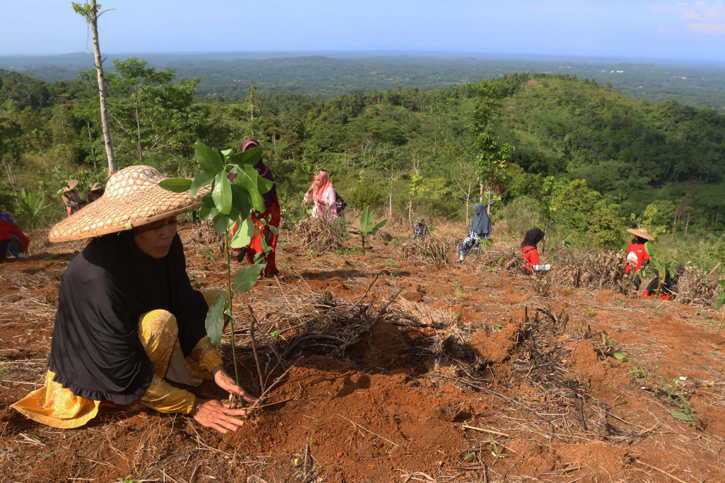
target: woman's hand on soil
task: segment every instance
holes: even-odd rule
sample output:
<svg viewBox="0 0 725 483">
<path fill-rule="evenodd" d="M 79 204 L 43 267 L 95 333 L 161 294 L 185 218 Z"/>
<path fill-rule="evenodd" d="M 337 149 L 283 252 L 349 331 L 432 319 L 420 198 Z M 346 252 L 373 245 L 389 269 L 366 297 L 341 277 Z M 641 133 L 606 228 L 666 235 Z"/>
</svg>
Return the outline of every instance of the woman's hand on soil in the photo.
<svg viewBox="0 0 725 483">
<path fill-rule="evenodd" d="M 212 428 L 221 433 L 226 433 L 229 431 L 235 431 L 246 423 L 240 417 L 245 417 L 248 413 L 247 409 L 235 409 L 226 407 L 219 400 L 199 400 L 196 405 L 192 414 L 193 419 L 203 426 Z"/>
<path fill-rule="evenodd" d="M 234 379 L 227 374 L 222 368 L 218 368 L 213 371 L 214 382 L 222 389 L 233 395 L 238 395 L 248 402 L 254 403 L 257 399 L 257 398 L 251 396 L 242 388 L 235 383 Z"/>
</svg>

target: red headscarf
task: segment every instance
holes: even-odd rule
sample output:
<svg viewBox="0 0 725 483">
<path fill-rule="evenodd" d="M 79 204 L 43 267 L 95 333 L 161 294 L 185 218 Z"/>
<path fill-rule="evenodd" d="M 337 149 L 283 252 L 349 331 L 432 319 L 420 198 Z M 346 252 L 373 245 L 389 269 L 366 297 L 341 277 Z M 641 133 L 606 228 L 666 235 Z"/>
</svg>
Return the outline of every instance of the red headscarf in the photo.
<svg viewBox="0 0 725 483">
<path fill-rule="evenodd" d="M 313 198 L 320 201 L 328 187 L 332 187 L 332 183 L 331 179 L 329 175 L 326 171 L 321 171 L 315 176 L 312 188 L 313 192 Z"/>
<path fill-rule="evenodd" d="M 259 141 L 254 138 L 248 138 L 242 142 L 241 149 L 242 152 L 244 152 L 251 148 L 257 147 L 261 146 L 260 145 Z"/>
</svg>

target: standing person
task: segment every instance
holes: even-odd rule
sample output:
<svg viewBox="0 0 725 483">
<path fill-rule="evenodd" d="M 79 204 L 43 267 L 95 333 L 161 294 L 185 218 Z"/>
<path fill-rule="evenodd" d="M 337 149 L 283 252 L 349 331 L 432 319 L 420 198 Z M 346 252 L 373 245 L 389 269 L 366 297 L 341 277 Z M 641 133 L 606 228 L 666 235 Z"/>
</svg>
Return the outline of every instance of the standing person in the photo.
<svg viewBox="0 0 725 483">
<path fill-rule="evenodd" d="M 631 228 L 626 231 L 635 236 L 628 245 L 627 249 L 626 262 L 624 273 L 631 276 L 636 290 L 639 290 L 641 283 L 641 278 L 638 274 L 644 266 L 650 263 L 650 256 L 646 246 L 647 242 L 652 241 L 656 238 L 643 229 Z"/>
<path fill-rule="evenodd" d="M 94 183 L 90 188 L 88 194 L 88 203 L 95 201 L 103 195 L 104 191 L 103 185 L 99 183 Z"/>
<path fill-rule="evenodd" d="M 78 180 L 70 179 L 66 183 L 62 190 L 61 199 L 63 201 L 66 211 L 67 216 L 70 216 L 76 212 L 87 203 L 80 196 L 77 189 L 79 183 Z"/>
<path fill-rule="evenodd" d="M 538 243 L 543 240 L 545 234 L 540 228 L 532 228 L 525 233 L 524 239 L 521 243 L 521 251 L 524 257 L 524 271 L 529 274 L 548 272 L 551 268 L 551 264 L 541 264 L 540 258 L 537 247 Z"/>
<path fill-rule="evenodd" d="M 151 166 L 129 166 L 110 176 L 105 195 L 54 226 L 49 233 L 49 240 L 55 243 L 93 238 L 86 248 L 73 259 L 61 279 L 59 302 L 55 320 L 45 386 L 30 393 L 10 407 L 36 422 L 61 429 L 81 427 L 94 418 L 104 406 L 144 407 L 163 413 L 186 414 L 202 425 L 223 433 L 241 428 L 246 410 L 229 408 L 222 401 L 201 399 L 191 392 L 176 385 L 197 386 L 205 379 L 213 380 L 223 391 L 254 401 L 224 370 L 221 354 L 211 343 L 205 329 L 205 319 L 208 309 L 207 295 L 194 290 L 188 277 L 183 247 L 177 232 L 176 215 L 199 207 L 200 200 L 185 193 L 173 193 L 158 186 L 164 177 Z"/>
<path fill-rule="evenodd" d="M 0 211 L 0 262 L 4 261 L 8 255 L 12 256 L 18 259 L 25 258 L 30 241 L 29 237 L 18 227 L 11 213 L 4 211 Z"/>
<path fill-rule="evenodd" d="M 254 211 L 250 214 L 250 220 L 254 225 L 254 233 L 249 245 L 243 248 L 235 250 L 235 256 L 240 263 L 246 258 L 247 263 L 253 264 L 258 254 L 264 256 L 266 265 L 264 271 L 264 276 L 270 277 L 279 273 L 276 266 L 275 257 L 278 238 L 278 231 L 281 221 L 281 210 L 275 185 L 264 194 L 265 211 L 261 213 Z M 260 176 L 274 182 L 273 174 L 266 164 L 260 160 L 255 167 Z M 260 147 L 260 143 L 254 138 L 248 138 L 241 145 L 241 151 L 245 152 L 253 148 Z M 267 250 L 265 255 L 265 245 L 266 243 Z M 235 226 L 233 232 L 239 227 Z"/>
<path fill-rule="evenodd" d="M 486 239 L 490 238 L 491 228 L 491 222 L 487 210 L 487 206 L 481 203 L 474 205 L 474 215 L 472 219 L 467 238 L 463 241 L 459 247 L 459 261 L 463 262 L 469 251 L 474 248 L 480 250 L 480 243 L 481 239 Z"/>
<path fill-rule="evenodd" d="M 303 200 L 303 204 L 307 204 L 311 199 L 313 202 L 313 207 L 311 216 L 314 218 L 321 218 L 327 221 L 333 221 L 338 217 L 337 202 L 337 196 L 329 174 L 325 171 L 320 171 L 315 177 L 312 183 L 305 194 Z"/>
</svg>

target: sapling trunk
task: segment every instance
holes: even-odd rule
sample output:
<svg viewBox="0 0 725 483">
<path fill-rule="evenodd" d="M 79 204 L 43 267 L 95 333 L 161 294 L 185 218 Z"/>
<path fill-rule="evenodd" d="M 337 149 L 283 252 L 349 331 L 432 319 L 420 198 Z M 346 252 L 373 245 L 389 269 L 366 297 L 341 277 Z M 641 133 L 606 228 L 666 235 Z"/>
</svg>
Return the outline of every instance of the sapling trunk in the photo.
<svg viewBox="0 0 725 483">
<path fill-rule="evenodd" d="M 235 330 L 235 326 L 233 314 L 233 307 L 232 303 L 233 297 L 233 292 L 231 276 L 231 260 L 230 233 L 227 229 L 224 239 L 224 248 L 226 261 L 227 275 L 227 295 L 225 303 L 225 314 L 229 314 L 229 321 L 231 332 L 231 344 L 234 369 L 235 383 L 239 386 L 239 378 L 238 363 L 236 355 Z"/>
</svg>

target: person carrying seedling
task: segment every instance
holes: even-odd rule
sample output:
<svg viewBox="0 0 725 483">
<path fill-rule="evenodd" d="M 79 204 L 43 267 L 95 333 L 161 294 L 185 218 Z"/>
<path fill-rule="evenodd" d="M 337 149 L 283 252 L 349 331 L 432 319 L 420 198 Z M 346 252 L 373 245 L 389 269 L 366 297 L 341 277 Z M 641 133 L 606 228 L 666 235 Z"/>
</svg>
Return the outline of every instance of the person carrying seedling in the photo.
<svg viewBox="0 0 725 483">
<path fill-rule="evenodd" d="M 244 425 L 245 410 L 230 408 L 219 400 L 198 398 L 191 392 L 174 385 L 197 386 L 205 379 L 213 380 L 220 389 L 250 401 L 254 400 L 224 371 L 221 356 L 206 334 L 207 295 L 193 289 L 186 271 L 184 251 L 177 230 L 176 215 L 197 208 L 201 198 L 165 190 L 158 184 L 165 178 L 151 166 L 130 166 L 110 176 L 104 195 L 54 226 L 48 235 L 51 242 L 92 239 L 85 249 L 72 260 L 62 278 L 45 386 L 30 393 L 11 407 L 36 422 L 59 428 L 78 428 L 96 417 L 101 407 L 148 408 L 163 413 L 187 414 L 202 425 L 222 432 L 233 431 Z"/>
<path fill-rule="evenodd" d="M 338 216 L 338 196 L 332 182 L 329 174 L 325 171 L 320 171 L 315 177 L 312 183 L 305 194 L 303 200 L 303 204 L 307 204 L 312 199 L 313 205 L 311 216 L 314 218 L 321 218 L 327 221 L 334 221 Z"/>
<path fill-rule="evenodd" d="M 413 240 L 423 240 L 429 237 L 429 233 L 428 228 L 426 224 L 424 219 L 418 218 L 415 223 L 413 229 Z"/>
<path fill-rule="evenodd" d="M 459 254 L 459 262 L 463 262 L 470 250 L 475 248 L 480 254 L 480 244 L 482 239 L 489 239 L 491 236 L 491 222 L 488 214 L 486 205 L 479 203 L 474 206 L 474 214 L 469 229 L 469 233 L 465 240 L 459 246 L 458 252 Z"/>
<path fill-rule="evenodd" d="M 6 257 L 9 255 L 17 259 L 25 258 L 30 241 L 29 237 L 18 227 L 12 214 L 6 211 L 0 211 L 0 263 L 5 261 Z"/>
<path fill-rule="evenodd" d="M 628 245 L 626 259 L 627 263 L 624 270 L 625 274 L 630 276 L 637 292 L 641 285 L 641 278 L 639 273 L 651 260 L 646 244 L 649 241 L 654 241 L 655 238 L 644 229 L 631 228 L 626 231 L 635 236 Z"/>
<path fill-rule="evenodd" d="M 524 257 L 524 271 L 528 274 L 545 273 L 551 270 L 551 265 L 541 263 L 537 247 L 538 243 L 542 241 L 545 235 L 545 234 L 540 228 L 532 228 L 525 233 L 524 239 L 521 243 L 521 252 Z"/>
<path fill-rule="evenodd" d="M 264 271 L 264 276 L 270 277 L 279 273 L 276 267 L 275 258 L 279 227 L 281 222 L 281 210 L 275 185 L 263 195 L 266 210 L 262 213 L 253 211 L 250 216 L 250 221 L 254 224 L 255 230 L 249 245 L 240 249 L 234 249 L 235 258 L 240 262 L 245 261 L 250 264 L 254 264 L 257 257 L 263 257 L 266 264 Z M 259 175 L 269 180 L 274 181 L 273 173 L 261 159 L 255 166 Z M 248 138 L 241 145 L 241 151 L 245 152 L 250 149 L 260 147 L 260 143 L 256 139 Z M 233 233 L 237 230 L 238 226 L 234 225 Z"/>
<path fill-rule="evenodd" d="M 81 198 L 77 190 L 78 184 L 79 184 L 78 180 L 70 179 L 62 189 L 61 199 L 66 209 L 67 216 L 70 216 L 83 207 L 87 202 Z"/>
</svg>

